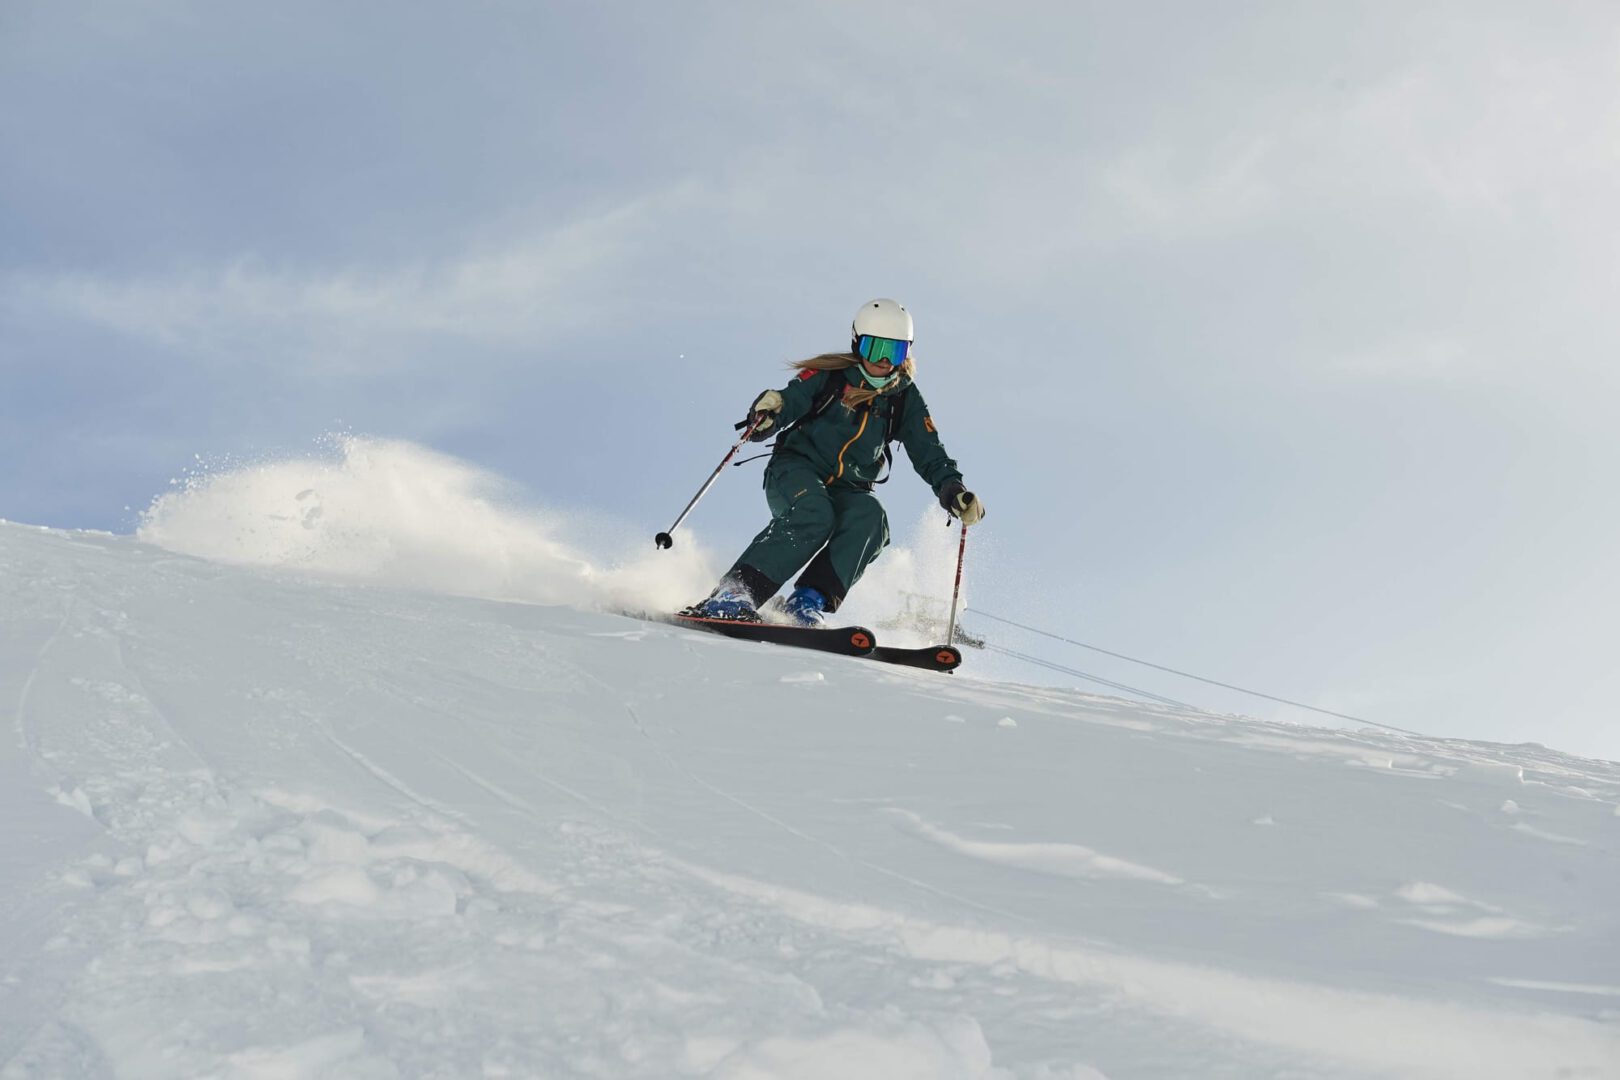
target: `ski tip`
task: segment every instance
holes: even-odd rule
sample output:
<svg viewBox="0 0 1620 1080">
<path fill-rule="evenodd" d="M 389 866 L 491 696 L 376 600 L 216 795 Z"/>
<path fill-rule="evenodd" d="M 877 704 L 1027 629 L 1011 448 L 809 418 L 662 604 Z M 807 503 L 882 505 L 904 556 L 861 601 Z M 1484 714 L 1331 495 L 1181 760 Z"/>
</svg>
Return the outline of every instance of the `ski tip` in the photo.
<svg viewBox="0 0 1620 1080">
<path fill-rule="evenodd" d="M 959 650 L 951 646 L 940 646 L 937 650 L 934 657 L 936 666 L 939 670 L 948 671 L 953 670 L 961 664 L 962 656 Z"/>
</svg>

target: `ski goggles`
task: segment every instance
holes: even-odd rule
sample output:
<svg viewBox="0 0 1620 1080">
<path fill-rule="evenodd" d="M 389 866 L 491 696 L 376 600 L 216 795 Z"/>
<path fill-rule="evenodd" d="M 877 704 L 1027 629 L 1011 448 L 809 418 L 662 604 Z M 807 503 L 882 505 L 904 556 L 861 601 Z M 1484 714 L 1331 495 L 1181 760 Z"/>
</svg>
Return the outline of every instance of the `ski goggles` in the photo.
<svg viewBox="0 0 1620 1080">
<path fill-rule="evenodd" d="M 907 358 L 911 343 L 907 341 L 867 335 L 860 335 L 857 340 L 857 352 L 863 360 L 876 364 L 886 363 L 897 366 L 903 363 Z"/>
</svg>

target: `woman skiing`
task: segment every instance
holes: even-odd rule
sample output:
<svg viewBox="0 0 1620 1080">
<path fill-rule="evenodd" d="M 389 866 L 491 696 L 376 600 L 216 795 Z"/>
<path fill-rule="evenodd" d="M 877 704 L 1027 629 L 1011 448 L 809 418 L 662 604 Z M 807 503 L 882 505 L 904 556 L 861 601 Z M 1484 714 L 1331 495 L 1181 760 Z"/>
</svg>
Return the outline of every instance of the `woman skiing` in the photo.
<svg viewBox="0 0 1620 1080">
<path fill-rule="evenodd" d="M 800 374 L 784 388 L 762 392 L 749 411 L 755 441 L 778 435 L 763 481 L 772 519 L 738 558 L 709 598 L 681 612 L 688 616 L 758 621 L 758 607 L 803 568 L 780 610 L 802 625 L 817 626 L 826 612 L 834 612 L 889 540 L 886 514 L 872 491 L 885 461 L 893 461 L 887 444 L 898 439 L 917 473 L 928 483 L 944 508 L 969 526 L 983 518 L 983 504 L 965 488 L 955 461 L 947 454 L 913 376 L 913 319 L 904 306 L 889 298 L 864 303 L 853 319 L 850 351 L 824 354 L 794 363 Z"/>
</svg>

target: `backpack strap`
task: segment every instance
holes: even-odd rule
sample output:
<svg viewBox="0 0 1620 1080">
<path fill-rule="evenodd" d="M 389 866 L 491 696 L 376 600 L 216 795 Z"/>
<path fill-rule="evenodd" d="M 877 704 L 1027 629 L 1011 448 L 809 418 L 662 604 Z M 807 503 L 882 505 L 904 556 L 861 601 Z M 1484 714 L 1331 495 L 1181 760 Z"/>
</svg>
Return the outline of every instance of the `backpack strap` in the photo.
<svg viewBox="0 0 1620 1080">
<path fill-rule="evenodd" d="M 874 485 L 884 483 L 892 476 L 893 466 L 892 444 L 899 436 L 900 427 L 903 420 L 906 402 L 910 396 L 912 385 L 908 383 L 889 403 L 887 420 L 885 426 L 883 454 L 885 462 L 885 470 L 882 476 L 872 482 Z"/>
<path fill-rule="evenodd" d="M 810 407 L 805 414 L 776 433 L 772 449 L 773 453 L 782 447 L 784 437 L 800 426 L 808 422 L 826 410 L 832 402 L 841 398 L 846 382 L 841 371 L 826 372 L 830 376 L 813 398 Z"/>
</svg>

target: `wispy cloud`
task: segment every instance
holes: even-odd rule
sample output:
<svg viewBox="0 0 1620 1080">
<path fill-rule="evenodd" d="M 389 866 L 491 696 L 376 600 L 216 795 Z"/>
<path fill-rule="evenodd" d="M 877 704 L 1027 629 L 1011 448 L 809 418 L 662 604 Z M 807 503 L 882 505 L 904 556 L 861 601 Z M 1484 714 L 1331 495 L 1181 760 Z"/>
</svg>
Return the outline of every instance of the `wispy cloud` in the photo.
<svg viewBox="0 0 1620 1080">
<path fill-rule="evenodd" d="M 491 345 L 532 345 L 552 341 L 594 324 L 613 301 L 612 282 L 635 261 L 660 215 L 689 196 L 681 187 L 559 226 L 536 228 L 438 261 L 421 259 L 400 265 L 362 264 L 338 268 L 278 266 L 246 254 L 224 265 L 128 277 L 83 272 L 14 275 L 0 283 L 0 303 L 18 312 L 83 322 L 220 365 L 274 348 L 286 356 L 308 355 L 328 371 L 337 357 L 363 367 L 368 350 L 353 347 L 444 336 Z"/>
<path fill-rule="evenodd" d="M 1448 380 L 1469 372 L 1472 354 L 1477 353 L 1465 341 L 1450 337 L 1418 334 L 1394 338 L 1364 347 L 1327 356 L 1321 363 L 1322 373 L 1329 376 L 1403 381 Z"/>
</svg>

